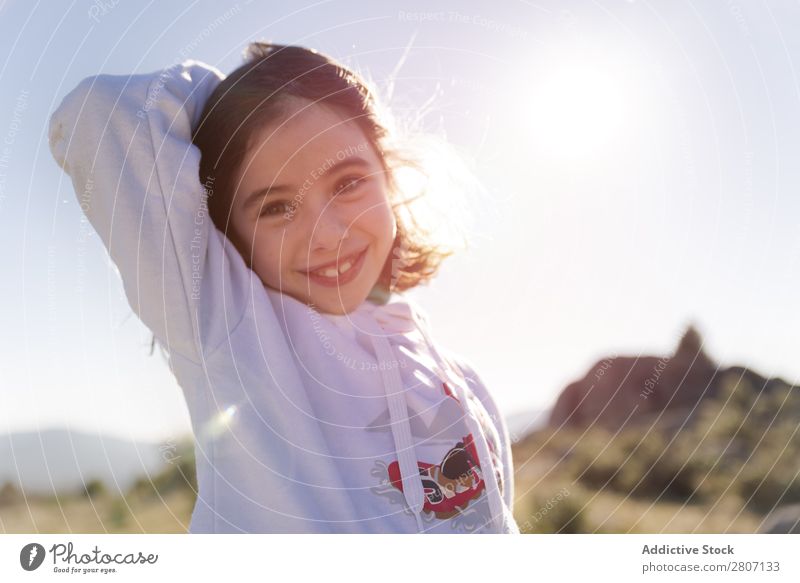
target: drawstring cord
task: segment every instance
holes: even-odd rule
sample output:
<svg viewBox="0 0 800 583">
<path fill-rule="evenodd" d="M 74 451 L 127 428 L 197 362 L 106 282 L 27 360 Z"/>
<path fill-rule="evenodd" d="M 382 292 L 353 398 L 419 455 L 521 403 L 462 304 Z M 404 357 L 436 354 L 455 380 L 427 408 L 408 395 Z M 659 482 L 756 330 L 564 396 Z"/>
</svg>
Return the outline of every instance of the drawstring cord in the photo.
<svg viewBox="0 0 800 583">
<path fill-rule="evenodd" d="M 408 418 L 407 403 L 403 392 L 404 388 L 398 369 L 390 365 L 394 359 L 391 346 L 380 330 L 375 334 L 370 336 L 372 344 L 375 350 L 382 376 L 390 415 L 391 429 L 400 468 L 403 493 L 408 506 L 414 514 L 419 532 L 424 532 L 424 526 L 422 520 L 422 515 L 425 499 L 417 461 L 416 452 Z M 383 361 L 384 366 L 380 366 Z"/>
<path fill-rule="evenodd" d="M 499 532 L 506 532 L 507 524 L 504 507 L 487 440 L 476 417 L 467 411 L 466 420 L 478 453 L 478 460 L 485 486 L 491 516 L 490 523 L 496 527 Z M 418 326 L 440 369 L 439 373 L 446 377 L 455 389 L 457 397 L 465 409 L 469 409 L 469 402 L 466 396 L 466 379 L 462 371 L 452 360 L 443 358 L 430 338 L 427 331 L 427 320 L 417 315 L 415 311 L 415 316 L 418 320 Z M 452 372 L 457 371 L 458 376 Z"/>
<path fill-rule="evenodd" d="M 466 379 L 459 367 L 449 359 L 443 358 L 428 335 L 427 320 L 418 309 L 409 309 L 402 304 L 386 304 L 380 307 L 368 303 L 368 311 L 371 317 L 357 318 L 365 327 L 377 357 L 389 409 L 391 428 L 401 474 L 402 489 L 407 506 L 414 513 L 419 533 L 425 532 L 422 516 L 425 499 L 413 437 L 411 432 L 404 386 L 398 369 L 390 364 L 395 360 L 391 344 L 386 340 L 383 320 L 386 312 L 406 318 L 410 315 L 415 328 L 419 330 L 438 366 L 437 374 L 449 380 L 465 410 L 467 425 L 474 439 L 491 516 L 490 521 L 501 533 L 507 530 L 507 523 L 502 500 L 487 440 L 477 419 L 469 410 L 469 401 L 466 395 Z"/>
</svg>

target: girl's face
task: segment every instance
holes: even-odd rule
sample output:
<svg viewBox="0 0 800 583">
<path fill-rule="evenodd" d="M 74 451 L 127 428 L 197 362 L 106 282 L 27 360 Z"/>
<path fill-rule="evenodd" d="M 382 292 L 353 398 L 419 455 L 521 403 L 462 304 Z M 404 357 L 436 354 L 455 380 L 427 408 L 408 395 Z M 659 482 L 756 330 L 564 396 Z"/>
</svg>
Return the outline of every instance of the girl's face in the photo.
<svg viewBox="0 0 800 583">
<path fill-rule="evenodd" d="M 293 100 L 285 118 L 258 131 L 239 168 L 237 186 L 232 204 L 230 226 L 241 250 L 250 258 L 252 268 L 265 285 L 289 295 L 326 313 L 343 314 L 350 312 L 363 302 L 383 272 L 396 234 L 396 225 L 389 198 L 389 189 L 381 159 L 357 125 L 325 107 L 302 100 Z"/>
</svg>

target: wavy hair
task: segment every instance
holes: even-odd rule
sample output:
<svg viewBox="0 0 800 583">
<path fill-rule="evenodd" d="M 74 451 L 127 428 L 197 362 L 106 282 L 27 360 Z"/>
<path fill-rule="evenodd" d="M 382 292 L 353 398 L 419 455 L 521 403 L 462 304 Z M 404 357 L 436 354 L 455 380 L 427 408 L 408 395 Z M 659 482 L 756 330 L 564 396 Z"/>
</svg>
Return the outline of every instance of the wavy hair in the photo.
<svg viewBox="0 0 800 583">
<path fill-rule="evenodd" d="M 403 148 L 394 131 L 391 117 L 378 101 L 376 94 L 364 78 L 344 65 L 313 49 L 257 41 L 249 44 L 245 51 L 245 64 L 236 69 L 217 86 L 207 101 L 192 139 L 201 151 L 200 183 L 214 185 L 213 195 L 208 198 L 209 215 L 219 230 L 228 235 L 232 196 L 236 190 L 232 182 L 256 132 L 281 115 L 287 99 L 300 98 L 325 106 L 358 125 L 381 160 L 386 176 L 393 208 L 397 209 L 414 198 L 403 201 L 403 190 L 396 179 L 398 169 L 411 167 L 424 173 L 423 166 Z M 417 221 L 413 212 L 394 211 L 398 234 L 378 282 L 390 291 L 403 291 L 428 281 L 436 274 L 443 260 L 455 251 L 435 242 L 432 233 Z M 236 246 L 235 236 L 228 236 Z"/>
<path fill-rule="evenodd" d="M 435 165 L 454 171 L 463 176 L 471 174 L 460 158 L 447 149 L 448 145 L 413 129 L 402 133 L 395 128 L 395 120 L 377 97 L 377 93 L 365 78 L 343 64 L 315 50 L 299 46 L 257 41 L 249 43 L 244 52 L 244 63 L 219 83 L 206 102 L 191 140 L 201 151 L 199 178 L 204 187 L 213 186 L 213 194 L 207 198 L 209 214 L 214 224 L 235 246 L 250 267 L 249 259 L 229 227 L 232 202 L 239 165 L 259 131 L 283 115 L 287 100 L 298 98 L 324 105 L 357 124 L 379 157 L 384 169 L 397 229 L 395 241 L 377 283 L 390 292 L 407 290 L 429 282 L 437 273 L 444 259 L 454 254 L 455 248 L 440 241 L 441 224 L 414 206 L 415 201 L 426 198 L 431 189 L 427 185 L 415 190 L 399 179 L 406 169 L 428 180 Z M 445 209 L 448 215 L 457 214 L 454 205 Z M 156 346 L 153 337 L 151 355 Z"/>
</svg>

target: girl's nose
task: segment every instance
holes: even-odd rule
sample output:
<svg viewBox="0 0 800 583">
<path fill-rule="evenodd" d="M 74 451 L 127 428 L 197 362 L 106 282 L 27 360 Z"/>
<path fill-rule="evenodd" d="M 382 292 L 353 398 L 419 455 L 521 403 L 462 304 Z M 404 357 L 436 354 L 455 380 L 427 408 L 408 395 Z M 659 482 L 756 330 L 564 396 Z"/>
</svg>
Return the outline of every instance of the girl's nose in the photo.
<svg viewBox="0 0 800 583">
<path fill-rule="evenodd" d="M 312 226 L 312 250 L 317 251 L 334 251 L 339 248 L 342 239 L 347 237 L 348 223 L 339 216 L 334 208 L 330 206 L 320 212 L 316 224 Z"/>
</svg>

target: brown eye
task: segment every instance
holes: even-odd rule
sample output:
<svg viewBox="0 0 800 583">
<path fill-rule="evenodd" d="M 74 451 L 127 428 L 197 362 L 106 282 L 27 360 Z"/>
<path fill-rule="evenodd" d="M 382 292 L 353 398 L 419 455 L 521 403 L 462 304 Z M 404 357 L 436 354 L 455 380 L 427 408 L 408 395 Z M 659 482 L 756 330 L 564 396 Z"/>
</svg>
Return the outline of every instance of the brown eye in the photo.
<svg viewBox="0 0 800 583">
<path fill-rule="evenodd" d="M 356 189 L 365 183 L 368 179 L 362 176 L 350 176 L 338 183 L 335 193 L 337 195 L 342 194 L 346 194 Z"/>
<path fill-rule="evenodd" d="M 276 202 L 266 205 L 261 212 L 259 216 L 277 216 L 287 213 L 288 208 L 285 202 L 279 201 L 281 202 Z"/>
</svg>

